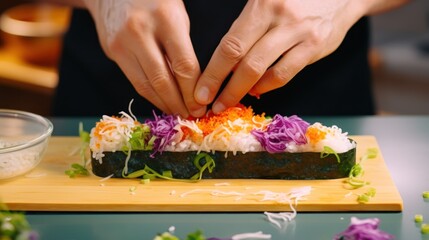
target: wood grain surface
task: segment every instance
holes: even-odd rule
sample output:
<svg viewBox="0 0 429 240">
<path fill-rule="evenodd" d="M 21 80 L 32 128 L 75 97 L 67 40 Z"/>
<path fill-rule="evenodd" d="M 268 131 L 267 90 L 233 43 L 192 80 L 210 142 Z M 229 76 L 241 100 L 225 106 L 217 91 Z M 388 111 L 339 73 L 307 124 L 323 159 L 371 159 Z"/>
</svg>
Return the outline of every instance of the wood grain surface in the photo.
<svg viewBox="0 0 429 240">
<path fill-rule="evenodd" d="M 385 163 L 380 148 L 377 158 L 364 160 L 362 164 L 365 171 L 364 179 L 370 183 L 362 188 L 352 189 L 345 183 L 345 179 L 323 180 L 269 180 L 251 179 L 247 180 L 231 179 L 212 179 L 191 183 L 162 180 L 153 180 L 144 185 L 138 179 L 104 179 L 94 176 L 70 178 L 64 173 L 72 163 L 80 163 L 79 149 L 80 145 L 79 138 L 75 137 L 52 137 L 47 151 L 42 161 L 38 167 L 24 176 L 19 177 L 9 180 L 0 181 L 0 200 L 12 210 L 29 211 L 94 211 L 169 212 L 249 212 L 272 211 L 290 211 L 292 206 L 299 212 L 311 211 L 328 212 L 349 211 L 353 212 L 366 211 L 402 211 L 403 205 L 402 199 L 392 179 Z M 299 200 L 297 205 L 277 200 L 264 200 L 264 195 L 257 194 L 263 191 L 269 191 L 286 196 L 295 188 L 311 187 L 311 193 L 303 199 Z M 357 143 L 357 159 L 361 157 L 368 148 L 379 148 L 374 136 L 351 136 Z M 376 195 L 366 203 L 360 203 L 356 200 L 358 195 L 366 192 L 371 188 L 376 189 Z"/>
</svg>

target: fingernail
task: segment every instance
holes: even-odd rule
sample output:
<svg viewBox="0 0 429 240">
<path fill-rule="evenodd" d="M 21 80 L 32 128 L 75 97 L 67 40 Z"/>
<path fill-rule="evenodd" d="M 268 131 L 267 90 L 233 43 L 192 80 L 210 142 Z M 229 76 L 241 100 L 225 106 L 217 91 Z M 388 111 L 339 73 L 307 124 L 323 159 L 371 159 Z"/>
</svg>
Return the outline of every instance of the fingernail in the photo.
<svg viewBox="0 0 429 240">
<path fill-rule="evenodd" d="M 210 100 L 209 99 L 209 90 L 208 88 L 203 86 L 204 87 L 201 87 L 197 90 L 196 99 L 200 104 L 208 104 Z"/>
<path fill-rule="evenodd" d="M 216 114 L 217 114 L 225 110 L 226 109 L 225 105 L 221 104 L 223 103 L 217 102 L 215 103 L 214 104 L 212 108 L 212 111 Z"/>
</svg>

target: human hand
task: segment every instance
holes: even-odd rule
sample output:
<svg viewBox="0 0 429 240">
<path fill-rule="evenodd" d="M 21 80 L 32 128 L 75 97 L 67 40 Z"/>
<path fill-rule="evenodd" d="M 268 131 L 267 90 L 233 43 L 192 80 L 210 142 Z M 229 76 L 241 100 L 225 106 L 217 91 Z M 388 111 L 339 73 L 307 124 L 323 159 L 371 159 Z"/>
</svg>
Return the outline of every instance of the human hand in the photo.
<svg viewBox="0 0 429 240">
<path fill-rule="evenodd" d="M 91 13 L 95 21 L 98 35 L 103 49 L 107 56 L 116 62 L 125 74 L 139 94 L 147 99 L 164 112 L 170 114 L 179 114 L 183 117 L 188 117 L 190 111 L 201 109 L 205 111 L 194 99 L 193 94 L 195 83 L 200 74 L 200 68 L 189 36 L 190 24 L 185 8 L 181 0 L 94 0 L 85 0 L 84 2 Z"/>
<path fill-rule="evenodd" d="M 324 1 L 314 0 L 275 0 L 259 1 L 249 0 L 242 12 L 230 28 L 228 32 L 223 38 L 214 53 L 209 63 L 197 83 L 194 95 L 199 104 L 208 105 L 214 100 L 212 109 L 216 114 L 228 107 L 234 106 L 248 93 L 254 96 L 258 96 L 262 94 L 285 85 L 300 71 L 306 66 L 332 53 L 341 43 L 350 27 L 364 14 L 364 8 L 354 3 L 358 1 L 328 0 Z M 233 71 L 231 78 L 216 100 L 214 99 L 223 81 Z"/>
</svg>

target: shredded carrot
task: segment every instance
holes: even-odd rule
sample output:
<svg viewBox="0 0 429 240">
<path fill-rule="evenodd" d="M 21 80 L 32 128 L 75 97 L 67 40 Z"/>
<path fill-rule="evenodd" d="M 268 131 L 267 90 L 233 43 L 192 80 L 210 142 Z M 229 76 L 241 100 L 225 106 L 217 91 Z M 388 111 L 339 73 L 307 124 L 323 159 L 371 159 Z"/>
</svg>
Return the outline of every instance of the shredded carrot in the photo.
<svg viewBox="0 0 429 240">
<path fill-rule="evenodd" d="M 234 132 L 240 131 L 242 129 L 238 129 L 237 126 L 233 127 L 228 126 L 228 121 L 234 121 L 238 119 L 242 119 L 244 121 L 248 123 L 255 123 L 253 121 L 262 122 L 262 119 L 265 119 L 264 114 L 260 115 L 254 115 L 253 110 L 250 106 L 246 107 L 240 104 L 235 107 L 231 107 L 220 113 L 216 114 L 210 113 L 204 117 L 199 119 L 197 122 L 198 127 L 203 131 L 203 136 L 206 136 L 222 125 L 230 130 Z"/>
</svg>

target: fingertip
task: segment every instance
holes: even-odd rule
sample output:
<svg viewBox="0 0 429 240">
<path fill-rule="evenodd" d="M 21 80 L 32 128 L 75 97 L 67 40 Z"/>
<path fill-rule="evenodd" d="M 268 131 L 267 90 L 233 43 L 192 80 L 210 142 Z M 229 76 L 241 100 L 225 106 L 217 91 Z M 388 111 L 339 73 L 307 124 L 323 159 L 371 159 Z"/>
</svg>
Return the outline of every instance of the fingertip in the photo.
<svg viewBox="0 0 429 240">
<path fill-rule="evenodd" d="M 209 88 L 205 86 L 201 86 L 196 89 L 195 95 L 195 99 L 199 104 L 203 104 L 206 105 L 210 103 L 209 90 Z"/>
<path fill-rule="evenodd" d="M 179 116 L 183 118 L 188 118 L 189 116 L 189 112 L 185 110 L 181 110 L 183 111 L 172 111 L 172 115 Z"/>
<path fill-rule="evenodd" d="M 217 114 L 225 110 L 226 110 L 226 106 L 223 103 L 219 102 L 215 102 L 213 105 L 212 110 L 214 114 Z"/>
<path fill-rule="evenodd" d="M 197 117 L 198 118 L 204 116 L 205 112 L 206 114 L 206 109 L 207 109 L 204 105 L 204 107 L 199 108 L 191 111 L 190 113 L 193 117 Z"/>
</svg>

